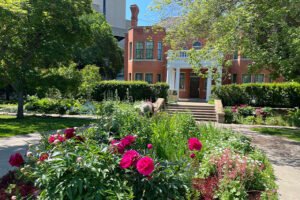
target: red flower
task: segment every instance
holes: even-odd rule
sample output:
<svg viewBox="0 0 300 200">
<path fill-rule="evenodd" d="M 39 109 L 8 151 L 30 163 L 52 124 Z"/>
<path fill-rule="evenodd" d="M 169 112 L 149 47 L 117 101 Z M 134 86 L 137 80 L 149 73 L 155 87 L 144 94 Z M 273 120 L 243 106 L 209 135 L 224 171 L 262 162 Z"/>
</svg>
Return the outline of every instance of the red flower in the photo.
<svg viewBox="0 0 300 200">
<path fill-rule="evenodd" d="M 153 147 L 153 145 L 152 144 L 148 144 L 147 147 L 148 149 L 152 149 Z"/>
<path fill-rule="evenodd" d="M 193 153 L 190 155 L 190 158 L 193 158 L 191 159 L 195 158 L 196 155 Z"/>
<path fill-rule="evenodd" d="M 190 138 L 188 141 L 188 146 L 191 151 L 195 150 L 200 151 L 202 147 L 202 143 L 196 138 Z"/>
<path fill-rule="evenodd" d="M 49 154 L 47 153 L 42 153 L 40 157 L 39 158 L 40 161 L 43 161 L 49 158 Z"/>
<path fill-rule="evenodd" d="M 152 158 L 146 156 L 142 158 L 137 162 L 137 169 L 139 173 L 145 176 L 149 176 L 154 170 L 154 162 Z"/>
<path fill-rule="evenodd" d="M 136 138 L 132 135 L 127 135 L 129 136 L 125 136 L 123 139 L 122 138 L 120 142 L 126 147 L 131 145 L 131 144 L 135 142 Z"/>
<path fill-rule="evenodd" d="M 16 153 L 16 154 L 11 155 L 9 161 L 9 162 L 11 166 L 20 167 L 23 163 L 24 165 L 24 160 L 21 154 L 20 153 Z"/>
<path fill-rule="evenodd" d="M 111 142 L 113 149 L 114 154 L 116 152 L 117 152 L 121 154 L 123 154 L 125 150 L 125 147 L 120 141 L 116 140 L 112 140 Z"/>
<path fill-rule="evenodd" d="M 69 128 L 64 131 L 65 137 L 67 139 L 73 138 L 75 135 L 75 129 L 73 128 Z"/>
<path fill-rule="evenodd" d="M 65 137 L 64 137 L 59 134 L 54 134 L 50 136 L 49 135 L 48 141 L 51 145 L 53 143 L 57 140 L 60 142 L 64 142 L 65 141 Z"/>
<path fill-rule="evenodd" d="M 120 162 L 120 167 L 124 169 L 131 167 L 136 165 L 136 163 L 138 160 L 140 156 L 138 152 L 134 150 L 128 150 L 130 151 L 126 151 L 123 156 Z"/>
</svg>

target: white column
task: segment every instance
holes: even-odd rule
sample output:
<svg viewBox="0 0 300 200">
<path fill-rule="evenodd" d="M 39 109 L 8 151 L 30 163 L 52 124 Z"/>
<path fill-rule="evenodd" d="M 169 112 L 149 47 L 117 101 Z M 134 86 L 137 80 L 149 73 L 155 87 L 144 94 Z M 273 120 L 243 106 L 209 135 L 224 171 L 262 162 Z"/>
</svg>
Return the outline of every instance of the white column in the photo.
<svg viewBox="0 0 300 200">
<path fill-rule="evenodd" d="M 175 89 L 174 83 L 175 79 L 174 69 L 172 68 L 170 68 L 170 89 L 173 90 Z"/>
<path fill-rule="evenodd" d="M 177 95 L 179 99 L 179 89 L 180 75 L 180 68 L 176 68 L 176 77 L 175 86 L 175 90 L 177 91 Z"/>
<path fill-rule="evenodd" d="M 222 66 L 218 66 L 217 71 L 218 71 L 218 75 L 217 86 L 221 86 L 222 84 Z"/>
<path fill-rule="evenodd" d="M 171 81 L 170 82 L 171 75 L 171 68 L 170 70 L 169 66 L 167 66 L 167 75 L 166 82 L 171 88 L 171 83 L 170 85 Z"/>
<path fill-rule="evenodd" d="M 210 98 L 211 94 L 211 91 L 212 87 L 211 89 L 212 83 L 212 73 L 209 68 L 208 71 L 207 83 L 206 94 L 206 100 L 207 102 Z"/>
</svg>

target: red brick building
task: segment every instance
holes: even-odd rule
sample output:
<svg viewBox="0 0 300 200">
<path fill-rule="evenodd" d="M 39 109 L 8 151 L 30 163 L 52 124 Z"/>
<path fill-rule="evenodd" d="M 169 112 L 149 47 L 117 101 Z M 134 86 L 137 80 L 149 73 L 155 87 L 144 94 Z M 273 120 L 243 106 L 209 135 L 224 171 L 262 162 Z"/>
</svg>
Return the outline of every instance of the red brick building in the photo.
<svg viewBox="0 0 300 200">
<path fill-rule="evenodd" d="M 150 26 L 138 26 L 138 20 L 139 8 L 135 5 L 130 6 L 132 14 L 131 23 L 131 27 L 125 37 L 125 64 L 124 75 L 126 81 L 139 80 L 143 80 L 151 83 L 162 82 L 166 82 L 170 85 L 170 89 L 177 91 L 179 98 L 193 98 L 205 100 L 209 100 L 211 93 L 211 89 L 214 82 L 210 73 L 208 74 L 207 78 L 200 77 L 193 73 L 192 67 L 187 60 L 187 51 L 177 51 L 176 54 L 162 43 L 166 34 L 166 28 L 154 28 Z M 269 72 L 264 70 L 257 74 L 248 74 L 248 66 L 252 60 L 246 59 L 239 55 L 234 55 L 232 59 L 232 67 L 225 69 L 221 66 L 215 68 L 216 72 L 219 73 L 220 77 L 217 83 L 222 84 L 260 82 L 272 82 L 269 76 Z M 213 60 L 202 60 L 201 64 L 204 71 L 208 69 L 211 66 L 218 66 L 217 62 Z M 194 41 L 188 48 L 200 49 L 205 43 L 204 39 L 198 41 Z"/>
</svg>

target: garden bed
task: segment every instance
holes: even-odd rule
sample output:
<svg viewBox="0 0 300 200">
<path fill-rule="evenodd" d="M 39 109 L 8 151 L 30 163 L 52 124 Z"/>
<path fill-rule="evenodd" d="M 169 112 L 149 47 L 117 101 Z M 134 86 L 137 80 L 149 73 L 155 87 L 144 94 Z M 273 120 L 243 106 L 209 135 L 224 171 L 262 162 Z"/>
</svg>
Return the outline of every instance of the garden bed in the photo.
<svg viewBox="0 0 300 200">
<path fill-rule="evenodd" d="M 2 188 L 0 196 L 10 198 L 14 196 L 25 199 L 31 198 L 50 199 L 162 199 L 253 199 L 253 195 L 260 199 L 277 199 L 275 179 L 271 165 L 265 155 L 251 146 L 249 139 L 244 136 L 236 134 L 228 130 L 221 130 L 209 125 L 198 126 L 190 114 L 174 114 L 160 113 L 150 118 L 149 112 L 127 103 L 106 101 L 102 105 L 100 111 L 100 118 L 96 126 L 83 130 L 68 129 L 64 132 L 56 132 L 43 138 L 39 145 L 35 146 L 30 145 L 26 156 L 15 154 L 11 156 L 10 163 L 17 168 L 12 178 L 1 179 Z M 27 194 L 22 193 L 25 187 L 31 188 Z"/>
</svg>

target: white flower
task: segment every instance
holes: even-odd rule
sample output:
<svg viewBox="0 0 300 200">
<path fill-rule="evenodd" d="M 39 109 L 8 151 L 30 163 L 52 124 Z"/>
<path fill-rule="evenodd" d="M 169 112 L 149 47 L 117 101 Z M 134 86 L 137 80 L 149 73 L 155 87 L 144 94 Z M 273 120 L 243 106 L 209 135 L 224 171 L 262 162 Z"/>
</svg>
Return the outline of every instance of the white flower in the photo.
<svg viewBox="0 0 300 200">
<path fill-rule="evenodd" d="M 33 153 L 29 151 L 26 153 L 27 158 L 28 157 L 32 157 L 33 155 Z"/>
</svg>

